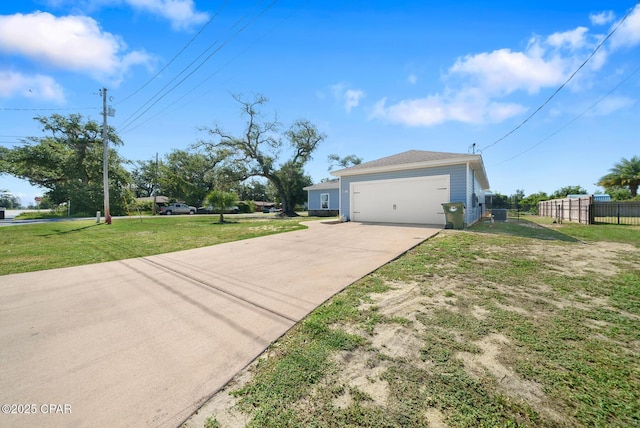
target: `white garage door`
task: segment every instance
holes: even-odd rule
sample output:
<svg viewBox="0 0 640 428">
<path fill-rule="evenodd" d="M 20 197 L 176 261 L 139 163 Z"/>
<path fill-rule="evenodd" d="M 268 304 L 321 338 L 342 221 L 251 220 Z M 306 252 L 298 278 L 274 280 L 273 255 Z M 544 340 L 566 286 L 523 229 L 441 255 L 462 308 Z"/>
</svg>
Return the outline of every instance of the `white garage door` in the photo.
<svg viewBox="0 0 640 428">
<path fill-rule="evenodd" d="M 350 183 L 351 205 L 351 219 L 355 221 L 424 224 L 445 224 L 445 218 L 441 204 L 449 202 L 450 192 L 449 193 L 450 178 L 448 174 L 435 176 Z"/>
</svg>

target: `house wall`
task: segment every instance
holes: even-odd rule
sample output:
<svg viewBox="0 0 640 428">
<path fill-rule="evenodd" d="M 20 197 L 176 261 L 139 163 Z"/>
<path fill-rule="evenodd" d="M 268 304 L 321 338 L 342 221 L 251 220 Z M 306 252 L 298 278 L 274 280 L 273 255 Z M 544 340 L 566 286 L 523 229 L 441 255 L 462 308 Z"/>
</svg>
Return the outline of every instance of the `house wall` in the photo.
<svg viewBox="0 0 640 428">
<path fill-rule="evenodd" d="M 467 172 L 467 194 L 465 206 L 466 206 L 465 213 L 465 225 L 471 225 L 480 219 L 483 213 L 484 208 L 485 192 L 478 180 L 474 170 L 468 165 Z M 475 193 L 476 198 L 472 197 Z"/>
<path fill-rule="evenodd" d="M 308 209 L 309 215 L 316 216 L 337 216 L 339 213 L 339 189 L 328 189 L 324 190 L 308 190 Z M 329 210 L 322 210 L 321 208 L 320 195 L 323 193 L 329 193 Z"/>
<path fill-rule="evenodd" d="M 349 191 L 351 183 L 365 181 L 381 180 L 442 175 L 450 175 L 450 202 L 466 202 L 467 178 L 467 168 L 465 164 L 456 165 L 389 172 L 369 174 L 365 174 L 353 176 L 343 176 L 340 180 L 340 202 L 339 206 L 341 215 L 346 216 L 350 221 L 350 198 Z"/>
</svg>

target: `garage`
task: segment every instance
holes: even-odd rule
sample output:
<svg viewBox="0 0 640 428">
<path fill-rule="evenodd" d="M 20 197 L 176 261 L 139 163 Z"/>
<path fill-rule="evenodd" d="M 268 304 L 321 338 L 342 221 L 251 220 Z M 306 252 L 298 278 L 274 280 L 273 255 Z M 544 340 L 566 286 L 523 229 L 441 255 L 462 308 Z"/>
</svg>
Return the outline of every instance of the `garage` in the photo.
<svg viewBox="0 0 640 428">
<path fill-rule="evenodd" d="M 417 224 L 444 224 L 445 220 L 441 204 L 448 202 L 450 195 L 449 191 L 450 179 L 449 175 L 439 175 L 435 176 L 355 182 L 350 184 L 351 205 L 351 217 L 354 221 Z"/>
<path fill-rule="evenodd" d="M 485 193 L 490 188 L 481 155 L 477 154 L 441 152 L 418 150 L 411 150 L 362 163 L 330 173 L 339 178 L 338 198 L 340 220 L 346 221 L 433 225 L 446 225 L 443 203 L 463 203 L 463 225 L 467 226 L 479 220 L 486 211 L 484 205 Z"/>
</svg>

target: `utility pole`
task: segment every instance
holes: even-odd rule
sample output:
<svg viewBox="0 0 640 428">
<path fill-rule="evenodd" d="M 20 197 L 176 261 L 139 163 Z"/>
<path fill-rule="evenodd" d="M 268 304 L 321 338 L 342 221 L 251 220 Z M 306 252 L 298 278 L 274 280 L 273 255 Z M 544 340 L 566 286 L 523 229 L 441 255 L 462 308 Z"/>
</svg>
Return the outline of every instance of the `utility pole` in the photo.
<svg viewBox="0 0 640 428">
<path fill-rule="evenodd" d="M 113 110 L 111 108 L 107 109 L 107 89 L 103 88 L 101 91 L 103 98 L 103 128 L 102 132 L 103 142 L 103 178 L 104 200 L 104 208 L 105 224 L 111 224 L 111 219 L 109 203 L 109 193 L 108 170 L 108 131 L 107 116 L 114 116 Z"/>
<path fill-rule="evenodd" d="M 154 176 L 153 191 L 152 189 L 153 195 L 153 214 L 155 217 L 156 213 L 156 209 L 157 205 L 156 206 L 157 190 L 157 185 L 158 165 L 158 153 L 156 153 L 155 168 L 154 172 Z"/>
</svg>

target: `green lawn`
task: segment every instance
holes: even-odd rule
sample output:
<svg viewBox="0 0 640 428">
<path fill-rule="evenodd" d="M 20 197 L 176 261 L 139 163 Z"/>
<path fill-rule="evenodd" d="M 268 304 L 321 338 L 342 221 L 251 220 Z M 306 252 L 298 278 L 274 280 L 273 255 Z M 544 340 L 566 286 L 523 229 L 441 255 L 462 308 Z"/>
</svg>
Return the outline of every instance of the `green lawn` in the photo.
<svg viewBox="0 0 640 428">
<path fill-rule="evenodd" d="M 300 229 L 304 227 L 299 222 L 310 220 L 307 216 L 288 219 L 279 219 L 272 216 L 264 219 L 225 217 L 228 223 L 218 224 L 218 215 L 206 216 L 189 216 L 118 218 L 110 225 L 82 220 L 14 226 L 0 227 L 0 275 L 118 260 L 189 249 Z"/>
<path fill-rule="evenodd" d="M 235 396 L 235 407 L 222 409 L 210 416 L 205 426 L 223 426 L 227 415 L 243 413 L 253 427 L 414 427 L 445 425 L 452 427 L 625 427 L 640 425 L 640 227 L 585 226 L 569 224 L 544 227 L 529 221 L 479 224 L 466 231 L 445 231 L 349 287 L 312 313 L 274 345 L 252 367 L 250 380 L 221 392 Z"/>
</svg>

